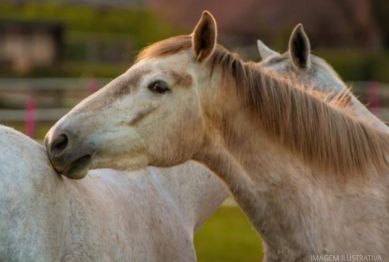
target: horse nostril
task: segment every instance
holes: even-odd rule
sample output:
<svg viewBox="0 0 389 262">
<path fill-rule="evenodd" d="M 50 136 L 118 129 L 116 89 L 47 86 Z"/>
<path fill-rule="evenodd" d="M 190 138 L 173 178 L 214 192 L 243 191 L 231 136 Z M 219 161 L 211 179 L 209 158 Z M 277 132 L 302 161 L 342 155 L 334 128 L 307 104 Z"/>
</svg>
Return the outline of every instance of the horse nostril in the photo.
<svg viewBox="0 0 389 262">
<path fill-rule="evenodd" d="M 60 134 L 62 135 L 57 136 L 53 141 L 51 145 L 51 153 L 56 156 L 60 155 L 67 147 L 68 145 L 68 137 L 64 134 Z"/>
</svg>

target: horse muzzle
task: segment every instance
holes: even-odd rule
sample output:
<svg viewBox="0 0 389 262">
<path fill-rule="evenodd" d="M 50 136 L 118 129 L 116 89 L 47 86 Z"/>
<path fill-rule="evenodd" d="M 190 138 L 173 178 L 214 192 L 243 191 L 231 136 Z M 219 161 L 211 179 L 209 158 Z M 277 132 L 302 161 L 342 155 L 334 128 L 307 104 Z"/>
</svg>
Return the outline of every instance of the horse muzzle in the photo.
<svg viewBox="0 0 389 262">
<path fill-rule="evenodd" d="M 65 129 L 53 127 L 45 137 L 45 144 L 50 162 L 56 171 L 71 179 L 81 179 L 85 177 L 89 169 L 93 156 L 96 151 L 95 144 L 82 141 L 71 132 Z"/>
</svg>

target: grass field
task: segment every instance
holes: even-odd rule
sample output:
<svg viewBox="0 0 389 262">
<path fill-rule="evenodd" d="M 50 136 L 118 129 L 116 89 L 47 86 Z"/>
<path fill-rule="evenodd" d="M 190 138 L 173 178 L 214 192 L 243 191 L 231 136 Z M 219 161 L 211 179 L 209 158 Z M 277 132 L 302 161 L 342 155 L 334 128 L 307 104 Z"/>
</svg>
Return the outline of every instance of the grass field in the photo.
<svg viewBox="0 0 389 262">
<path fill-rule="evenodd" d="M 196 250 L 199 262 L 239 262 L 243 261 L 248 262 L 257 262 L 262 261 L 262 253 L 263 255 L 261 241 L 258 235 L 254 230 L 240 209 L 236 207 L 220 207 L 217 211 L 200 229 L 195 236 L 195 242 Z"/>
</svg>

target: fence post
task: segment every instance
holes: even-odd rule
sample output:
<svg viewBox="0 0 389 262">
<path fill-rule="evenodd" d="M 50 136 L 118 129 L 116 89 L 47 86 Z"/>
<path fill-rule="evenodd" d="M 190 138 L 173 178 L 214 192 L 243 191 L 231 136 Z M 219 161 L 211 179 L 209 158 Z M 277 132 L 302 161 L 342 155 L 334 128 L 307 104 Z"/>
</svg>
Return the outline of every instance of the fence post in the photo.
<svg viewBox="0 0 389 262">
<path fill-rule="evenodd" d="M 35 105 L 35 101 L 33 97 L 31 96 L 29 96 L 26 102 L 26 106 L 25 123 L 25 132 L 28 137 L 33 138 L 34 138 L 34 123 Z"/>
<path fill-rule="evenodd" d="M 378 116 L 379 112 L 379 87 L 376 81 L 369 81 L 368 84 L 367 88 L 368 90 L 368 94 L 369 108 L 372 113 L 377 116 Z"/>
<path fill-rule="evenodd" d="M 92 76 L 88 78 L 87 83 L 87 91 L 88 95 L 90 95 L 97 91 L 97 88 L 96 79 Z"/>
</svg>

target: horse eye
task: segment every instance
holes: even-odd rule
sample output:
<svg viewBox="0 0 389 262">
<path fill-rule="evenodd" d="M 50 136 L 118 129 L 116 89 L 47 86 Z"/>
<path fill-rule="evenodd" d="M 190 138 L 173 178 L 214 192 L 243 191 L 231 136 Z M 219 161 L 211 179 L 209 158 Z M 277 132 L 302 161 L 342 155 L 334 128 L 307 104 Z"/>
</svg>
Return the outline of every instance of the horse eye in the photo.
<svg viewBox="0 0 389 262">
<path fill-rule="evenodd" d="M 155 82 L 154 82 L 148 86 L 148 89 L 152 92 L 161 94 L 167 92 L 165 91 L 169 91 L 169 87 L 168 89 L 167 84 L 161 81 L 157 81 Z"/>
</svg>

